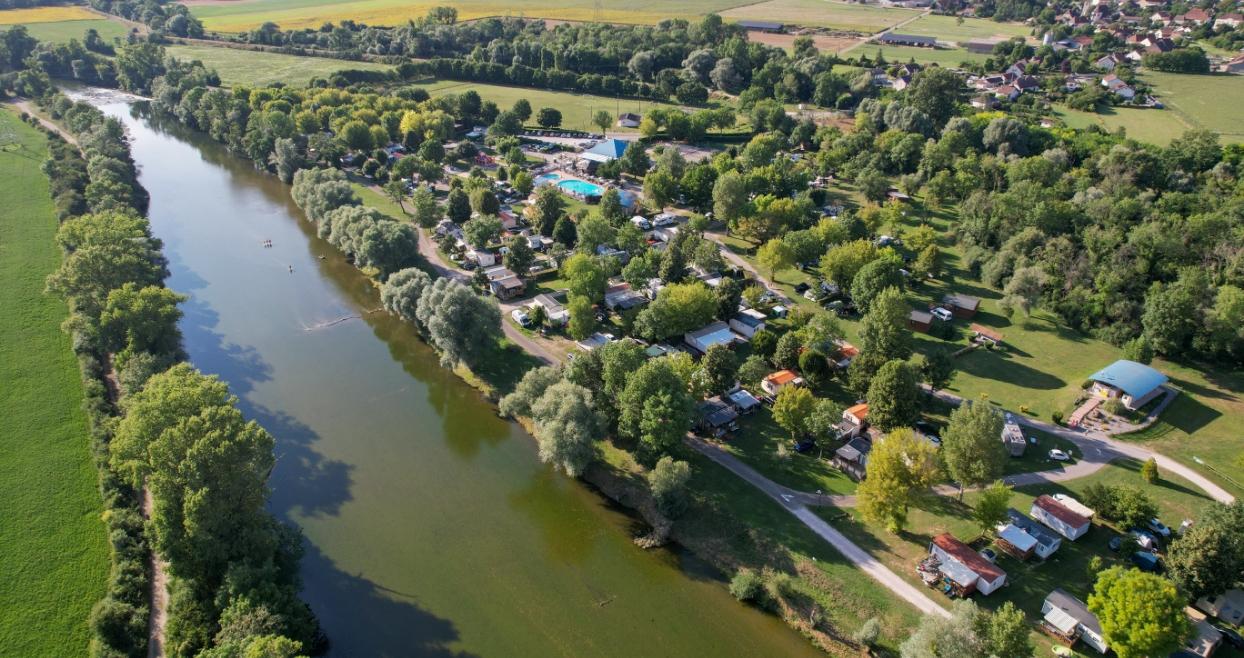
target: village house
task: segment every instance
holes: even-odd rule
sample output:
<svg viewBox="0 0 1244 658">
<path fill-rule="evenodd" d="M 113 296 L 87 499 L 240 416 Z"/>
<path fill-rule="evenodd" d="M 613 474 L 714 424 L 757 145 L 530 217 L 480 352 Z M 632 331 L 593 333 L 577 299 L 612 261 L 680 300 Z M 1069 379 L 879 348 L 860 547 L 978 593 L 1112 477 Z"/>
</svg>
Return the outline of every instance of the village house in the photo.
<svg viewBox="0 0 1244 658">
<path fill-rule="evenodd" d="M 1052 495 L 1053 498 L 1064 506 L 1081 516 L 1090 520 L 1095 516 L 1096 512 L 1084 505 L 1074 498 L 1066 494 L 1058 493 Z"/>
<path fill-rule="evenodd" d="M 968 41 L 967 50 L 969 53 L 982 54 L 992 54 L 994 47 L 1003 41 L 998 39 L 972 39 Z"/>
<path fill-rule="evenodd" d="M 753 309 L 745 309 L 732 316 L 728 322 L 729 328 L 739 334 L 749 339 L 753 337 L 756 332 L 766 329 L 766 315 Z"/>
<path fill-rule="evenodd" d="M 1006 583 L 1007 573 L 949 533 L 944 533 L 934 538 L 930 545 L 929 552 L 941 562 L 939 569 L 944 579 L 954 590 L 957 595 L 965 597 L 973 592 L 989 595 Z"/>
<path fill-rule="evenodd" d="M 868 403 L 863 403 L 852 406 L 846 409 L 843 413 L 842 419 L 838 426 L 841 437 L 849 439 L 862 435 L 868 427 L 867 423 Z"/>
<path fill-rule="evenodd" d="M 489 289 L 497 299 L 506 300 L 521 294 L 525 289 L 525 282 L 513 272 L 503 266 L 495 266 L 485 270 L 489 283 Z"/>
<path fill-rule="evenodd" d="M 974 342 L 991 344 L 996 347 L 1002 344 L 1003 335 L 995 331 L 975 323 L 968 326 L 974 335 Z"/>
<path fill-rule="evenodd" d="M 1112 72 L 1119 62 L 1114 55 L 1108 55 L 1094 62 L 1094 66 Z"/>
<path fill-rule="evenodd" d="M 1041 610 L 1043 617 L 1040 623 L 1043 630 L 1070 648 L 1078 641 L 1082 641 L 1104 655 L 1109 649 L 1104 637 L 1104 633 L 1097 617 L 1088 609 L 1087 605 L 1060 588 L 1053 591 L 1044 600 Z"/>
<path fill-rule="evenodd" d="M 1172 22 L 1182 25 L 1185 24 L 1191 24 L 1200 25 L 1206 23 L 1212 19 L 1211 15 L 1205 10 L 1198 8 L 1194 8 L 1183 14 L 1174 16 Z"/>
<path fill-rule="evenodd" d="M 765 377 L 761 382 L 760 386 L 767 393 L 775 396 L 784 388 L 788 386 L 802 386 L 805 380 L 793 370 L 785 369 L 771 374 Z"/>
<path fill-rule="evenodd" d="M 623 113 L 618 116 L 616 124 L 618 127 L 629 128 L 638 128 L 642 120 L 642 116 L 631 113 Z"/>
<path fill-rule="evenodd" d="M 1205 614 L 1193 608 L 1185 608 L 1185 612 L 1194 625 L 1194 633 L 1187 641 L 1183 649 L 1171 654 L 1169 658 L 1210 658 L 1221 644 L 1223 636 L 1208 620 Z"/>
<path fill-rule="evenodd" d="M 1065 537 L 1073 541 L 1085 535 L 1091 526 L 1090 520 L 1074 512 L 1048 495 L 1042 495 L 1033 502 L 1029 515 Z"/>
<path fill-rule="evenodd" d="M 1046 559 L 1059 549 L 1061 542 L 1061 538 L 1043 526 L 1014 508 L 1010 508 L 1007 512 L 1008 518 L 1005 524 L 998 528 L 1012 527 L 1025 534 L 1034 541 L 1030 554 L 1035 554 L 1042 559 Z"/>
<path fill-rule="evenodd" d="M 633 290 L 629 283 L 622 283 L 610 287 L 605 290 L 604 304 L 612 311 L 624 311 L 649 303 L 647 297 L 639 292 Z"/>
<path fill-rule="evenodd" d="M 1133 361 L 1119 360 L 1088 377 L 1095 383 L 1089 389 L 1088 394 L 1105 398 L 1119 398 L 1125 407 L 1130 410 L 1138 409 L 1162 393 L 1168 378 L 1156 369 Z"/>
<path fill-rule="evenodd" d="M 704 355 L 711 346 L 720 344 L 731 348 L 735 343 L 746 342 L 744 338 L 731 331 L 727 323 L 718 321 L 684 335 L 684 342 Z"/>
<path fill-rule="evenodd" d="M 749 20 L 739 20 L 736 24 L 750 31 L 777 33 L 783 32 L 784 24 L 776 22 L 757 21 Z"/>
<path fill-rule="evenodd" d="M 735 431 L 739 429 L 737 422 L 738 414 L 732 406 L 723 401 L 721 397 L 716 396 L 701 402 L 698 406 L 699 415 L 701 419 L 697 426 L 699 430 L 718 436 L 724 435 L 726 431 Z"/>
<path fill-rule="evenodd" d="M 531 302 L 527 305 L 529 308 L 539 306 L 543 308 L 550 324 L 556 326 L 565 324 L 569 318 L 569 314 L 562 304 L 555 299 L 554 295 L 546 294 L 540 294 L 533 298 Z M 560 293 L 554 293 L 564 295 L 565 290 Z"/>
<path fill-rule="evenodd" d="M 576 343 L 577 348 L 586 352 L 590 352 L 616 340 L 612 334 L 597 332 L 588 338 Z"/>
<path fill-rule="evenodd" d="M 739 415 L 749 415 L 760 410 L 762 404 L 758 399 L 745 389 L 740 389 L 728 395 L 731 405 Z"/>
<path fill-rule="evenodd" d="M 961 294 L 946 294 L 942 300 L 942 306 L 951 311 L 954 316 L 966 319 L 971 319 L 978 313 L 981 299 Z"/>
<path fill-rule="evenodd" d="M 922 333 L 928 333 L 930 329 L 934 318 L 932 314 L 927 312 L 913 309 L 910 313 L 908 327 L 910 330 Z"/>
<path fill-rule="evenodd" d="M 1242 24 L 1244 24 L 1244 14 L 1238 13 L 1228 13 L 1217 17 L 1215 20 L 1215 26 L 1221 25 L 1230 27 L 1234 29 L 1239 27 Z"/>
<path fill-rule="evenodd" d="M 831 465 L 845 473 L 855 481 L 861 481 L 866 478 L 867 459 L 872 447 L 871 442 L 862 437 L 851 438 L 847 443 L 836 450 Z"/>
<path fill-rule="evenodd" d="M 1244 55 L 1238 55 L 1221 66 L 1221 71 L 1232 73 L 1244 73 Z"/>
</svg>

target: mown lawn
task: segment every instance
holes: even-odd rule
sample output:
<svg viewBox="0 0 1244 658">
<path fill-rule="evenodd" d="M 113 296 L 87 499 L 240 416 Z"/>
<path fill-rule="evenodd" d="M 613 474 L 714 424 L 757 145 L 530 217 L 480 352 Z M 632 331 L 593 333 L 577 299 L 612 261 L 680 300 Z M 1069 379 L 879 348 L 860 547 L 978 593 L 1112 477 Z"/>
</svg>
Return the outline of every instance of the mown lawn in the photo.
<svg viewBox="0 0 1244 658">
<path fill-rule="evenodd" d="M 1124 563 L 1108 547 L 1108 542 L 1119 534 L 1116 528 L 1096 521 L 1087 535 L 1074 542 L 1064 539 L 1058 551 L 1046 562 L 1034 557 L 1022 563 L 1000 551 L 997 563 L 1008 575 L 1008 585 L 988 596 L 975 596 L 976 604 L 992 610 L 1009 600 L 1026 613 L 1030 621 L 1039 619 L 1041 602 L 1049 592 L 1060 587 L 1084 600 L 1092 589 L 1085 569 L 1092 556 L 1100 556 L 1107 567 Z M 929 543 L 939 534 L 948 531 L 964 542 L 972 542 L 980 536 L 980 528 L 972 522 L 971 513 L 978 494 L 967 493 L 962 505 L 952 497 L 933 497 L 924 500 L 910 512 L 908 528 L 898 535 L 889 533 L 884 526 L 864 522 L 857 516 L 830 523 L 909 582 L 922 587 L 914 566 L 928 554 Z M 1159 504 L 1159 516 L 1168 526 L 1176 527 L 1186 518 L 1193 517 L 1210 502 L 1209 498 L 1188 482 L 1175 477 L 1149 486 L 1139 475 L 1140 462 L 1117 460 L 1093 475 L 1060 484 L 1050 484 L 1016 489 L 1010 505 L 1026 514 L 1033 500 L 1041 494 L 1066 493 L 1076 496 L 1090 483 L 1136 485 Z M 828 520 L 839 514 L 853 510 L 826 508 L 816 511 Z M 1033 633 L 1041 648 L 1038 654 L 1050 646 L 1049 638 Z M 950 600 L 928 589 L 934 599 L 948 605 Z M 972 546 L 983 548 L 984 542 Z"/>
<path fill-rule="evenodd" d="M 106 531 L 100 519 L 102 507 L 89 449 L 86 419 L 80 409 L 82 391 L 69 336 L 59 329 L 68 312 L 64 301 L 43 295 L 45 277 L 61 263 L 55 240 L 56 222 L 47 181 L 39 167 L 47 154 L 45 138 L 5 110 L 0 110 L 0 132 L 15 131 L 23 146 L 0 151 L 0 293 L 0 437 L 0 581 L 0 656 L 81 656 L 87 654 L 89 610 L 105 593 L 109 564 Z"/>
<path fill-rule="evenodd" d="M 954 16 L 928 14 L 904 26 L 900 31 L 904 34 L 932 36 L 944 41 L 966 42 L 972 39 L 1008 39 L 1016 36 L 1029 37 L 1033 31 L 1031 27 L 1018 23 L 1003 23 L 990 20 L 973 18 L 959 18 Z M 962 19 L 962 24 L 957 23 Z"/>
<path fill-rule="evenodd" d="M 1225 141 L 1239 141 L 1244 138 L 1244 115 L 1239 109 L 1244 102 L 1244 77 L 1225 73 L 1194 75 L 1145 71 L 1137 75 L 1141 80 L 1151 85 L 1166 107 L 1172 109 L 1194 125 L 1236 137 Z"/>
<path fill-rule="evenodd" d="M 372 62 L 356 62 L 327 58 L 298 56 L 236 49 L 205 46 L 166 46 L 167 53 L 183 61 L 200 60 L 210 69 L 214 68 L 220 76 L 223 86 L 244 85 L 250 87 L 258 87 L 278 83 L 303 87 L 313 77 L 328 77 L 337 71 L 345 69 L 388 70 L 393 67 Z"/>
<path fill-rule="evenodd" d="M 870 43 L 852 49 L 843 55 L 858 58 L 866 54 L 874 62 L 878 53 L 882 54 L 888 63 L 906 63 L 912 60 L 921 64 L 937 63 L 941 67 L 958 67 L 963 61 L 976 62 L 982 62 L 990 57 L 989 55 L 968 52 L 967 50 L 958 48 L 930 48 L 884 45 Z"/>
<path fill-rule="evenodd" d="M 722 16 L 729 20 L 745 19 L 783 22 L 807 25 L 817 25 L 869 33 L 875 33 L 918 15 L 915 11 L 896 8 L 884 8 L 871 5 L 822 0 L 770 0 L 721 12 Z"/>
<path fill-rule="evenodd" d="M 105 41 L 111 44 L 115 37 L 125 38 L 131 29 L 118 23 L 105 19 L 96 20 L 78 20 L 24 24 L 31 36 L 45 42 L 66 43 L 71 39 L 76 39 L 81 43 L 84 39 L 84 34 L 87 29 L 95 29 Z M 9 26 L 0 26 L 1 30 Z"/>
</svg>

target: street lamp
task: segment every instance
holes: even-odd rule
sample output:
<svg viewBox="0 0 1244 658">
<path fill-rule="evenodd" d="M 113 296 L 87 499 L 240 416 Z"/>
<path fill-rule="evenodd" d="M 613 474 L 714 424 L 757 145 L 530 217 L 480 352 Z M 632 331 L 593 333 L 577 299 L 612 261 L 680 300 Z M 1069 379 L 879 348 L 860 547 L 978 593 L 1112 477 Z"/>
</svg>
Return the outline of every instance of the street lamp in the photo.
<svg viewBox="0 0 1244 658">
<path fill-rule="evenodd" d="M 822 492 L 821 490 L 817 490 L 817 492 L 818 498 L 822 505 L 823 507 L 823 501 Z"/>
</svg>

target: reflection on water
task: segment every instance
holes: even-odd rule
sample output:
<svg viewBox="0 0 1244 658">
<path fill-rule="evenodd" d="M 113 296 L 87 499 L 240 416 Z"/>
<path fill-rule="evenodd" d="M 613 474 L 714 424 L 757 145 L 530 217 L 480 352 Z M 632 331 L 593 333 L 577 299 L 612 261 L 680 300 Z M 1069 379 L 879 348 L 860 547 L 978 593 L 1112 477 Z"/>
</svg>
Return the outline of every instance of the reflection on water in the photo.
<svg viewBox="0 0 1244 658">
<path fill-rule="evenodd" d="M 599 494 L 538 464 L 533 441 L 517 426 L 500 419 L 478 394 L 442 367 L 409 326 L 380 311 L 376 288 L 316 233 L 289 198 L 287 186 L 177 123 L 150 116 L 142 105 L 106 107 L 129 125 L 144 184 L 150 192 L 152 229 L 165 241 L 173 289 L 191 295 L 182 325 L 193 364 L 228 381 L 244 412 L 267 428 L 277 440 L 271 509 L 302 526 L 308 539 L 305 595 L 333 642 L 332 656 L 566 656 L 817 655 L 806 641 L 777 620 L 734 602 L 713 570 L 679 551 L 641 551 L 630 541 L 639 523 Z"/>
</svg>

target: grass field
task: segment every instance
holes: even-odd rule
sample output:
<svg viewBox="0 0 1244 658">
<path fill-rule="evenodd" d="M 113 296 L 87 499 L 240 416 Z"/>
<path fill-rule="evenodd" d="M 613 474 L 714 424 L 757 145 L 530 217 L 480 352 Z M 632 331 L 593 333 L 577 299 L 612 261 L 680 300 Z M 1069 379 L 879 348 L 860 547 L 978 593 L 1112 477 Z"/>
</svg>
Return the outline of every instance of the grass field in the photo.
<svg viewBox="0 0 1244 658">
<path fill-rule="evenodd" d="M 200 59 L 206 67 L 216 69 L 224 86 L 238 85 L 261 86 L 279 82 L 290 85 L 305 86 L 312 77 L 327 77 L 337 71 L 344 69 L 387 70 L 390 66 L 369 62 L 353 62 L 328 58 L 306 57 L 205 46 L 167 46 L 167 53 L 183 60 Z"/>
<path fill-rule="evenodd" d="M 865 55 L 874 60 L 879 51 L 889 63 L 899 62 L 906 63 L 912 59 L 921 64 L 936 63 L 940 66 L 949 67 L 957 67 L 963 61 L 982 62 L 990 56 L 982 54 L 971 53 L 964 49 L 955 48 L 951 49 L 890 46 L 880 46 L 876 44 L 870 43 L 852 49 L 842 55 L 858 58 Z"/>
<path fill-rule="evenodd" d="M 407 0 L 361 0 L 350 2 L 335 0 L 259 0 L 252 2 L 193 6 L 192 12 L 202 20 L 208 29 L 224 31 L 239 31 L 255 27 L 266 21 L 275 22 L 285 28 L 317 27 L 325 21 L 337 21 L 347 18 L 371 25 L 395 25 L 424 16 L 434 6 L 451 5 L 457 8 L 459 21 L 495 16 L 522 16 L 537 18 L 643 24 L 653 24 L 665 18 L 680 17 L 695 20 L 704 14 L 747 4 L 748 0 L 673 0 L 669 2 L 648 2 L 629 3 L 623 8 L 613 6 L 597 10 L 595 0 L 545 0 L 535 3 L 509 4 L 487 0 L 455 0 L 451 2 L 411 2 Z"/>
<path fill-rule="evenodd" d="M 893 8 L 883 8 L 861 4 L 850 4 L 833 0 L 771 0 L 764 2 L 740 7 L 719 13 L 726 19 L 750 19 L 832 27 L 871 33 L 875 33 L 919 15 L 913 10 Z"/>
<path fill-rule="evenodd" d="M 1180 136 L 1189 129 L 1172 111 L 1163 109 L 1101 106 L 1101 111 L 1097 114 L 1075 111 L 1062 106 L 1055 106 L 1054 113 L 1069 127 L 1083 130 L 1094 123 L 1114 133 L 1119 127 L 1124 127 L 1129 138 L 1166 147 L 1172 139 Z"/>
<path fill-rule="evenodd" d="M 45 139 L 6 110 L 0 110 L 0 134 L 15 131 L 24 146 L 0 152 L 0 178 L 4 192 L 0 196 L 0 321 L 0 382 L 0 547 L 0 656 L 81 656 L 88 653 L 88 615 L 93 604 L 104 594 L 109 570 L 107 536 L 100 518 L 102 506 L 89 450 L 86 420 L 79 408 L 83 395 L 69 336 L 58 327 L 67 314 L 65 301 L 43 295 L 44 278 L 60 264 L 60 254 L 55 242 L 56 224 L 47 181 L 39 168 L 46 155 Z"/>
<path fill-rule="evenodd" d="M 1239 111 L 1244 104 L 1244 76 L 1225 74 L 1190 75 L 1145 71 L 1137 76 L 1152 86 L 1164 104 L 1178 113 L 1191 124 L 1225 134 L 1244 137 L 1244 112 Z M 1230 141 L 1242 141 L 1238 138 Z"/>
<path fill-rule="evenodd" d="M 0 11 L 0 25 L 9 25 L 82 20 L 97 20 L 99 15 L 92 13 L 81 7 L 73 6 L 51 6 L 49 7 L 37 7 L 25 9 L 16 9 Z"/>
<path fill-rule="evenodd" d="M 974 39 L 1008 39 L 1015 36 L 1030 37 L 1033 28 L 1021 24 L 1013 23 L 1001 23 L 983 19 L 971 18 L 964 18 L 962 25 L 957 24 L 957 18 L 952 16 L 928 14 L 905 26 L 900 31 L 904 34 L 932 36 L 944 41 L 965 42 Z"/>
<path fill-rule="evenodd" d="M 95 29 L 106 42 L 112 43 L 113 39 L 118 37 L 123 39 L 129 32 L 129 28 L 112 21 L 104 19 L 96 20 L 80 20 L 24 24 L 31 36 L 45 42 L 66 43 L 73 38 L 82 43 L 86 29 Z"/>
</svg>

